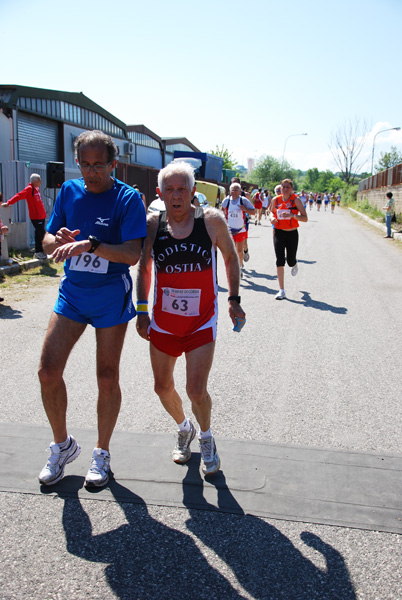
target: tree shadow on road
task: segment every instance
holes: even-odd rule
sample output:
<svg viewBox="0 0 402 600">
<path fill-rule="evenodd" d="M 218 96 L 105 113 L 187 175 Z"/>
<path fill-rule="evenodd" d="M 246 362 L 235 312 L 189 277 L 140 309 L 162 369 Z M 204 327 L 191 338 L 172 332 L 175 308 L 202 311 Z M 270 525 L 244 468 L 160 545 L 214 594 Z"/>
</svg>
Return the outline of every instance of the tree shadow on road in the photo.
<svg viewBox="0 0 402 600">
<path fill-rule="evenodd" d="M 337 307 L 326 303 L 321 301 L 313 300 L 309 292 L 305 291 L 301 291 L 302 295 L 302 299 L 300 301 L 287 298 L 286 297 L 286 301 L 297 304 L 302 305 L 308 308 L 311 308 L 323 311 L 328 311 L 337 314 L 347 315 L 347 308 L 343 307 Z"/>
<path fill-rule="evenodd" d="M 189 510 L 190 518 L 186 523 L 188 528 L 230 568 L 243 588 L 254 598 L 264 600 L 311 600 L 315 598 L 322 600 L 356 600 L 356 595 L 344 559 L 340 553 L 313 533 L 304 530 L 300 537 L 304 543 L 319 552 L 326 562 L 326 567 L 321 569 L 303 555 L 285 535 L 264 520 L 249 514 L 245 514 L 227 486 L 224 474 L 220 471 L 217 475 L 207 480 L 216 487 L 218 507 L 236 514 L 222 516 L 215 506 L 211 506 L 203 496 L 204 483 L 199 472 L 199 461 L 194 453 L 188 465 L 188 471 L 183 483 L 183 502 Z M 193 507 L 204 507 L 206 513 Z"/>
</svg>

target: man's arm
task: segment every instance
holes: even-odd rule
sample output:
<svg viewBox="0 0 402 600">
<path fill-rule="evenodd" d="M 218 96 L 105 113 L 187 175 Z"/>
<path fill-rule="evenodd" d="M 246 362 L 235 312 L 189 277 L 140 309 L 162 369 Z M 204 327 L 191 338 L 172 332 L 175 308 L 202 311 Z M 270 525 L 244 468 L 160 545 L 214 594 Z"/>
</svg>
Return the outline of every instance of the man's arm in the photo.
<svg viewBox="0 0 402 600">
<path fill-rule="evenodd" d="M 79 233 L 79 229 L 72 232 L 65 228 L 61 228 L 54 237 L 51 233 L 46 233 L 43 243 L 44 250 L 57 262 L 63 261 L 84 252 L 88 252 L 92 244 L 90 240 L 75 241 L 74 238 Z M 141 252 L 142 242 L 142 238 L 137 239 L 128 240 L 120 244 L 112 245 L 101 242 L 94 252 L 94 254 L 112 262 L 127 264 L 133 266 L 138 262 Z"/>
<path fill-rule="evenodd" d="M 32 186 L 28 186 L 19 192 L 6 202 L 1 205 L 4 207 L 10 206 L 21 200 L 27 200 L 28 196 L 28 194 L 32 195 Z"/>
<path fill-rule="evenodd" d="M 136 289 L 137 304 L 148 302 L 149 293 L 151 285 L 152 273 L 152 249 L 158 227 L 159 217 L 159 213 L 150 213 L 147 217 L 147 237 L 143 246 L 140 258 L 137 272 Z M 136 328 L 139 335 L 145 340 L 149 340 L 148 330 L 150 323 L 150 318 L 148 313 L 137 313 Z"/>
<path fill-rule="evenodd" d="M 240 206 L 243 212 L 245 212 L 251 215 L 254 215 L 256 212 L 256 210 L 253 205 L 252 202 L 246 199 L 246 202 L 244 202 L 240 201 Z"/>
<path fill-rule="evenodd" d="M 234 244 L 232 236 L 231 236 L 226 222 L 220 213 L 211 209 L 207 209 L 204 213 L 205 219 L 205 223 L 209 236 L 216 247 L 218 247 L 224 259 L 228 284 L 228 296 L 239 296 L 240 273 L 240 269 L 238 257 Z M 245 318 L 245 314 L 239 303 L 232 299 L 229 303 L 229 315 L 234 325 L 236 324 L 236 318 Z"/>
</svg>

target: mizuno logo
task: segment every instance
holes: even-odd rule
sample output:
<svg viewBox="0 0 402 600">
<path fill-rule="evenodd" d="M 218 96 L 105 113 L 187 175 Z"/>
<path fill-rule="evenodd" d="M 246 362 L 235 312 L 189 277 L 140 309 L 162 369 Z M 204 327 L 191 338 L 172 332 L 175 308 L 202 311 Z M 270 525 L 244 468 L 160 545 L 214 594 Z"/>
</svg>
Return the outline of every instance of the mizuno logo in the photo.
<svg viewBox="0 0 402 600">
<path fill-rule="evenodd" d="M 109 225 L 110 224 L 105 222 L 111 219 L 109 218 L 107 218 L 97 217 L 97 221 L 95 223 L 96 225 L 109 226 Z"/>
</svg>

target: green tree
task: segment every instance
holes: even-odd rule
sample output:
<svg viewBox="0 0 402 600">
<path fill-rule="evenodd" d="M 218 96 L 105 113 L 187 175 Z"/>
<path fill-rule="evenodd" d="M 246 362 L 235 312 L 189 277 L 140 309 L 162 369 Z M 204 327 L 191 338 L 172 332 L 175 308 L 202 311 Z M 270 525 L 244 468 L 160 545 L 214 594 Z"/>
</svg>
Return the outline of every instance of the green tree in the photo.
<svg viewBox="0 0 402 600">
<path fill-rule="evenodd" d="M 390 152 L 381 153 L 380 158 L 375 168 L 375 172 L 380 172 L 397 165 L 402 163 L 402 153 L 398 151 L 395 146 L 391 146 Z"/>
<path fill-rule="evenodd" d="M 318 180 L 320 176 L 320 172 L 317 168 L 313 168 L 308 170 L 306 175 L 305 184 L 309 191 L 319 191 L 317 190 L 316 189 L 316 185 Z"/>
<path fill-rule="evenodd" d="M 252 172 L 248 178 L 249 181 L 261 187 L 272 190 L 282 179 L 287 178 L 295 179 L 296 172 L 286 160 L 282 162 L 274 157 L 269 155 L 260 158 Z"/>
<path fill-rule="evenodd" d="M 210 153 L 216 156 L 218 156 L 224 159 L 223 166 L 223 168 L 228 169 L 234 169 L 235 167 L 236 161 L 233 156 L 233 155 L 228 149 L 224 147 L 224 145 L 223 144 L 221 148 L 217 145 L 215 150 L 211 150 Z"/>
<path fill-rule="evenodd" d="M 326 191 L 330 191 L 331 183 L 334 177 L 334 174 L 330 171 L 328 170 L 324 172 L 320 172 L 320 174 L 316 184 L 317 189 L 316 191 L 324 192 Z"/>
</svg>

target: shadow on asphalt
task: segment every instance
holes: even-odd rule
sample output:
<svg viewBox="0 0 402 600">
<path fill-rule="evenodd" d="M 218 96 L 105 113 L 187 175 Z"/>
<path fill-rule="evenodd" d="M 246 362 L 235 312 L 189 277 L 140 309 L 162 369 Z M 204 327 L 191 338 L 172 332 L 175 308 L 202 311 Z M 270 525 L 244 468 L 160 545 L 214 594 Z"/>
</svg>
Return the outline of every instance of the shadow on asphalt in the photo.
<svg viewBox="0 0 402 600">
<path fill-rule="evenodd" d="M 0 305 L 0 318 L 3 319 L 19 319 L 23 316 L 21 311 L 13 309 L 10 305 L 5 304 L 1 302 Z"/>
<path fill-rule="evenodd" d="M 150 515 L 143 499 L 115 481 L 111 480 L 108 486 L 123 512 L 127 522 L 105 533 L 93 535 L 91 522 L 78 497 L 78 491 L 83 484 L 83 478 L 66 476 L 64 480 L 68 485 L 68 493 L 59 492 L 59 496 L 64 499 L 63 522 L 68 552 L 89 562 L 106 563 L 105 572 L 107 583 L 116 596 L 122 600 L 141 598 L 145 600 L 180 598 L 209 599 L 239 599 L 245 597 L 235 590 L 230 581 L 212 566 L 216 555 L 221 561 L 221 571 L 226 572 L 225 565 L 232 571 L 243 588 L 256 599 L 272 600 L 287 599 L 308 600 L 312 598 L 354 600 L 356 596 L 343 558 L 338 551 L 307 530 L 301 534 L 302 541 L 320 553 L 325 560 L 325 567 L 320 569 L 300 552 L 286 536 L 262 519 L 246 514 L 231 494 L 222 471 L 204 483 L 199 471 L 199 455 L 194 454 L 193 460 L 186 466 L 187 472 L 183 482 L 183 501 L 191 516 L 186 522 L 187 529 L 213 552 L 207 554 L 209 562 L 198 548 L 192 536 L 165 525 Z M 235 514 L 225 515 L 203 498 L 203 485 L 212 485 L 216 488 L 219 504 L 230 505 Z M 99 519 L 105 519 L 108 503 L 99 503 Z"/>
<path fill-rule="evenodd" d="M 287 298 L 285 300 L 289 302 L 302 305 L 306 307 L 315 309 L 323 311 L 328 311 L 337 314 L 347 315 L 347 308 L 343 307 L 338 307 L 322 302 L 312 299 L 310 293 L 305 291 L 301 291 L 302 295 L 302 299 L 300 301 Z"/>
</svg>

